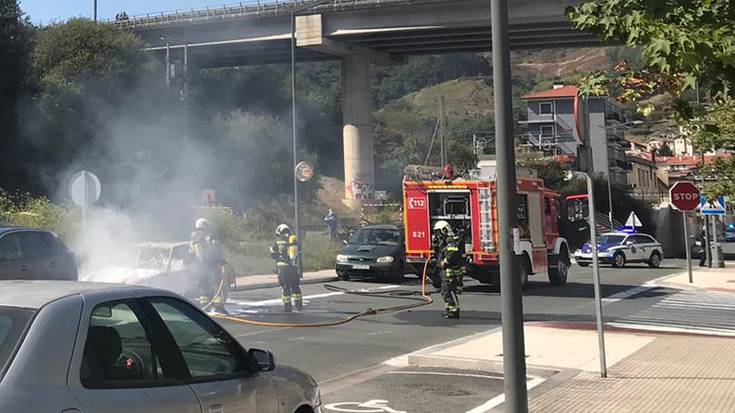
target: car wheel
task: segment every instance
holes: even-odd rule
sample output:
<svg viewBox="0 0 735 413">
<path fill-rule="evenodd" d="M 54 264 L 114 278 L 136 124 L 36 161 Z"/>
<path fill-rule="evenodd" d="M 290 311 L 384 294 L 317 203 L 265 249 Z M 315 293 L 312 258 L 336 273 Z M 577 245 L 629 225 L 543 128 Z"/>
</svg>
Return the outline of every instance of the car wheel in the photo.
<svg viewBox="0 0 735 413">
<path fill-rule="evenodd" d="M 657 252 L 653 252 L 648 262 L 649 267 L 652 268 L 658 268 L 660 265 L 662 260 L 659 253 Z"/>
<path fill-rule="evenodd" d="M 577 264 L 581 267 L 588 267 L 590 264 L 591 263 L 583 262 L 577 262 Z"/>
<path fill-rule="evenodd" d="M 555 286 L 562 286 L 566 285 L 568 276 L 570 262 L 569 254 L 564 247 L 560 252 L 556 268 L 549 268 L 549 279 L 551 284 Z"/>
<path fill-rule="evenodd" d="M 626 259 L 625 255 L 621 252 L 616 252 L 613 257 L 612 266 L 615 268 L 622 268 L 624 267 L 626 263 Z"/>
</svg>

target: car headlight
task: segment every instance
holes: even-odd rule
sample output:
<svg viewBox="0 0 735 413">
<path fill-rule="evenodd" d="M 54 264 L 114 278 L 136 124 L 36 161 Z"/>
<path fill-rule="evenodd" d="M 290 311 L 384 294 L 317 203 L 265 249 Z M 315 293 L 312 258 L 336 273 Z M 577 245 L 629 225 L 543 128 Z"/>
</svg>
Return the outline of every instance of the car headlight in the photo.
<svg viewBox="0 0 735 413">
<path fill-rule="evenodd" d="M 383 256 L 385 257 L 381 257 L 376 260 L 377 263 L 391 263 L 394 261 L 394 257 L 390 256 Z"/>
<path fill-rule="evenodd" d="M 338 256 L 337 254 L 336 261 L 339 263 L 344 263 L 348 262 L 348 256 L 340 254 Z"/>
</svg>

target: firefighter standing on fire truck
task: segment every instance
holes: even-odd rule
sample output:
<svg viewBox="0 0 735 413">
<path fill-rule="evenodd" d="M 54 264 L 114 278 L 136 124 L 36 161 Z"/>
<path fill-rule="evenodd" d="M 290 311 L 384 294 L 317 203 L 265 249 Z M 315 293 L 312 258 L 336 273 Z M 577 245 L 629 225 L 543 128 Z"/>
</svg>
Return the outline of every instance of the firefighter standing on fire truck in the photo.
<svg viewBox="0 0 735 413">
<path fill-rule="evenodd" d="M 190 252 L 200 263 L 204 269 L 205 275 L 201 280 L 202 291 L 207 291 L 208 295 L 200 296 L 198 300 L 202 306 L 211 307 L 215 312 L 226 313 L 225 306 L 229 284 L 226 278 L 226 264 L 220 243 L 213 236 L 208 220 L 204 218 L 199 218 L 195 224 L 195 232 L 192 233 L 190 243 Z"/>
<path fill-rule="evenodd" d="M 442 277 L 442 286 L 441 290 L 442 296 L 446 304 L 444 317 L 456 319 L 460 317 L 460 307 L 458 295 L 459 282 L 466 272 L 466 258 L 462 251 L 460 237 L 456 236 L 449 223 L 445 221 L 437 221 L 434 227 L 433 242 L 433 246 L 437 267 L 441 269 Z"/>
<path fill-rule="evenodd" d="M 276 233 L 276 239 L 271 249 L 271 256 L 276 262 L 278 280 L 282 290 L 282 299 L 285 311 L 292 312 L 292 301 L 298 311 L 302 310 L 303 304 L 297 263 L 299 252 L 299 248 L 296 235 L 292 234 L 290 229 L 287 225 L 283 224 L 278 226 Z"/>
</svg>

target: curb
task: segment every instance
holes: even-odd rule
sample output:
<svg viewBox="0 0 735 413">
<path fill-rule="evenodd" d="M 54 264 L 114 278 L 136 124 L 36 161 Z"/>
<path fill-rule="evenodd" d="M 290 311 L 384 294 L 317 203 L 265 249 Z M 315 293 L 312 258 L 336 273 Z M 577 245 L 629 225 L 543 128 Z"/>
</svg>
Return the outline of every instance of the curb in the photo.
<svg viewBox="0 0 735 413">
<path fill-rule="evenodd" d="M 439 356 L 427 354 L 414 354 L 408 356 L 408 360 L 409 366 L 415 367 L 434 368 L 443 368 L 461 370 L 481 371 L 491 373 L 504 374 L 503 364 L 500 362 L 478 359 L 447 356 Z M 559 368 L 550 367 L 527 365 L 526 368 L 528 376 L 542 377 L 547 378 L 560 372 Z"/>
<path fill-rule="evenodd" d="M 281 285 L 276 281 L 265 282 L 256 284 L 252 284 L 238 285 L 232 291 L 241 291 L 254 290 L 268 288 L 278 287 Z M 338 281 L 338 278 L 335 276 L 330 276 L 328 277 L 322 277 L 316 278 L 302 279 L 300 285 L 317 284 L 327 282 L 331 282 Z"/>
</svg>

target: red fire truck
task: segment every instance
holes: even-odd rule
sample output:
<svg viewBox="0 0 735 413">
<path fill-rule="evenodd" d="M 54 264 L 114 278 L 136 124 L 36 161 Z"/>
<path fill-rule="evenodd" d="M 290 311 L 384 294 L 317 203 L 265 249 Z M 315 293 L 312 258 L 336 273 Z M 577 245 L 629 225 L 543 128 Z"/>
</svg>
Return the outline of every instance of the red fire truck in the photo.
<svg viewBox="0 0 735 413">
<path fill-rule="evenodd" d="M 408 168 L 403 182 L 406 261 L 418 270 L 432 254 L 431 240 L 433 224 L 441 219 L 449 222 L 455 230 L 464 234 L 466 251 L 469 261 L 468 274 L 481 282 L 499 285 L 499 277 L 497 217 L 497 203 L 510 201 L 497 199 L 496 182 L 488 178 L 447 179 L 440 173 L 421 173 L 421 167 L 415 167 L 411 173 Z M 519 275 L 523 288 L 527 285 L 529 275 L 547 274 L 551 285 L 565 285 L 571 260 L 567 240 L 559 235 L 561 213 L 559 194 L 546 189 L 542 179 L 537 178 L 532 170 L 525 174 L 519 172 L 517 206 L 519 227 L 514 233 L 513 242 L 515 252 L 520 256 Z M 440 282 L 433 271 L 429 271 L 435 286 Z"/>
</svg>

